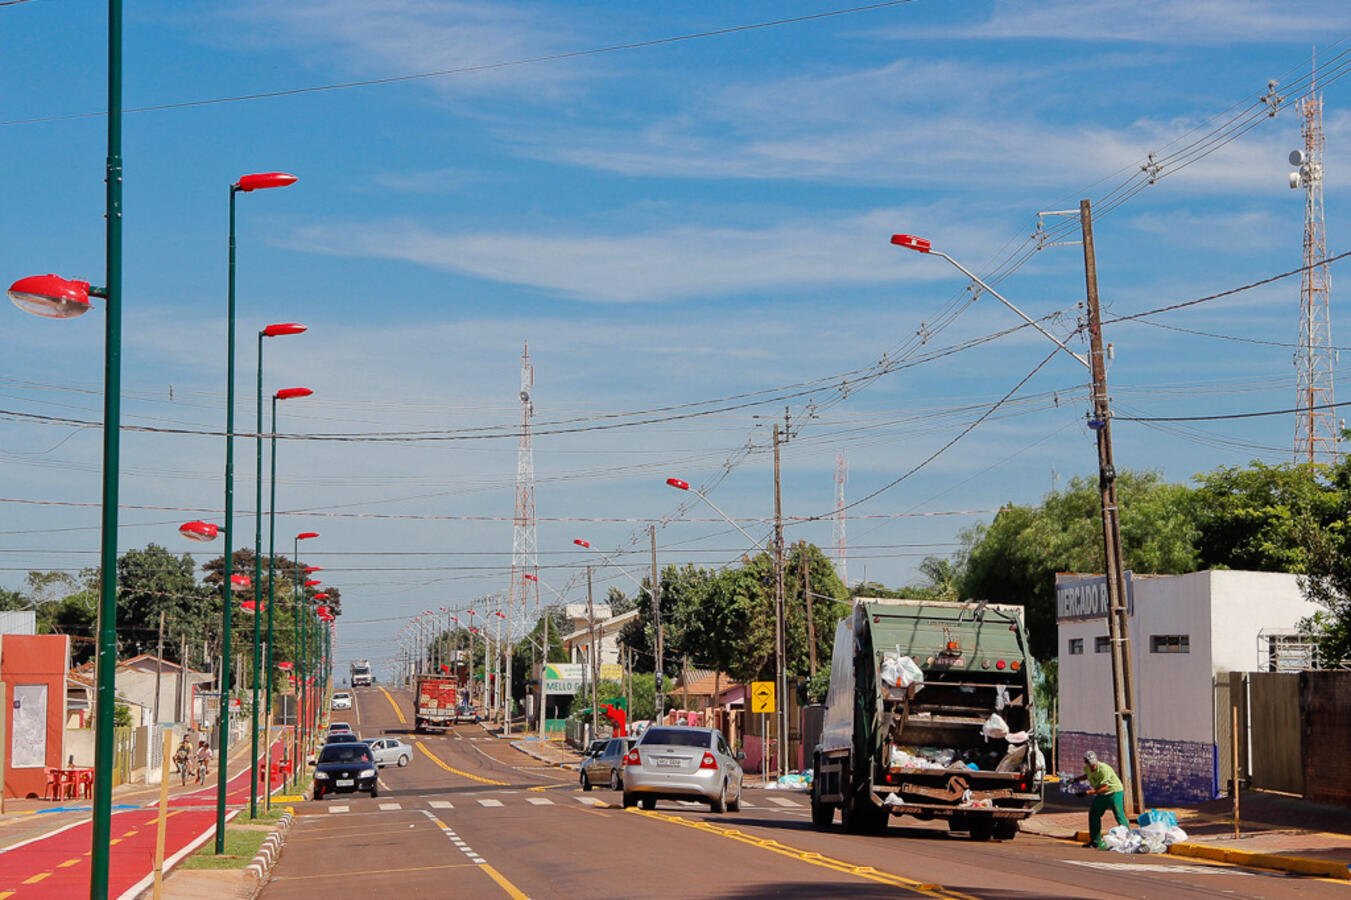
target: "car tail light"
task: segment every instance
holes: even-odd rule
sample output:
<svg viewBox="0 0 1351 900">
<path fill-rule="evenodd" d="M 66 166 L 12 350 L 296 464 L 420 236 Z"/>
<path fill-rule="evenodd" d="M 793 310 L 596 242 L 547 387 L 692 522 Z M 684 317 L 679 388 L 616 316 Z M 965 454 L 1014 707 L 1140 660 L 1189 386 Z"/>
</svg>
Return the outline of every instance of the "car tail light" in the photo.
<svg viewBox="0 0 1351 900">
<path fill-rule="evenodd" d="M 716 759 L 711 752 L 706 752 L 700 764 L 700 769 L 715 769 L 719 767 Z"/>
<path fill-rule="evenodd" d="M 635 747 L 628 752 L 623 758 L 623 765 L 640 765 L 640 760 L 638 751 Z"/>
</svg>

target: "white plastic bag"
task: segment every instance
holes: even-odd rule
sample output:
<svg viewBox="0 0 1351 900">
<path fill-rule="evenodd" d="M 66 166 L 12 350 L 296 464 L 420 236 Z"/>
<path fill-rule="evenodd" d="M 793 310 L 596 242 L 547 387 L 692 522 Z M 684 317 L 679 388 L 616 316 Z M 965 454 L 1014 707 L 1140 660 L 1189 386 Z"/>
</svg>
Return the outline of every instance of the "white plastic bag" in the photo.
<svg viewBox="0 0 1351 900">
<path fill-rule="evenodd" d="M 990 716 L 982 726 L 981 730 L 983 735 L 987 740 L 993 738 L 997 739 L 1007 737 L 1009 733 L 1009 728 L 1007 724 L 999 714 L 995 713 Z"/>
<path fill-rule="evenodd" d="M 881 670 L 881 678 L 885 686 L 904 690 L 914 684 L 922 684 L 924 680 L 923 671 L 909 656 L 889 652 L 884 654 Z"/>
<path fill-rule="evenodd" d="M 1188 837 L 1185 831 L 1177 825 L 1167 829 L 1165 833 L 1164 840 L 1165 846 L 1170 846 L 1176 843 L 1185 842 Z"/>
</svg>

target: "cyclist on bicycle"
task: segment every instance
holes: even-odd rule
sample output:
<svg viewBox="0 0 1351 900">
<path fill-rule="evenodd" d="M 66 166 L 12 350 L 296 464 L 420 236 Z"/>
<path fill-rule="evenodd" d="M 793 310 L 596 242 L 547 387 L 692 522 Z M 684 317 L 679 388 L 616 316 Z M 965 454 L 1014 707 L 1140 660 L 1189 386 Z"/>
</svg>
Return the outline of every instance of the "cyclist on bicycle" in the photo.
<svg viewBox="0 0 1351 900">
<path fill-rule="evenodd" d="M 210 765 L 213 755 L 206 741 L 200 741 L 196 752 L 197 768 L 196 777 L 199 784 L 204 783 L 210 772 Z"/>
<path fill-rule="evenodd" d="M 185 786 L 188 775 L 188 767 L 189 761 L 192 755 L 192 749 L 190 741 L 186 734 L 174 754 L 173 759 L 177 771 L 180 775 L 182 784 Z"/>
</svg>

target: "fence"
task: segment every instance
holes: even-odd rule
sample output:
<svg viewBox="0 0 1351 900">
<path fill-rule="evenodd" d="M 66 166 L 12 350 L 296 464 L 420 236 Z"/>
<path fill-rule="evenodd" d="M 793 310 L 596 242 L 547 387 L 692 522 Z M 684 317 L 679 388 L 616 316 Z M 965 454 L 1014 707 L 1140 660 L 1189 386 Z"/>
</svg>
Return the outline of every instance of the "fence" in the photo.
<svg viewBox="0 0 1351 900">
<path fill-rule="evenodd" d="M 1311 800 L 1351 807 L 1351 671 L 1312 670 L 1297 673 L 1277 672 L 1234 673 L 1229 680 L 1230 703 L 1238 707 L 1240 724 L 1240 772 L 1245 774 L 1251 787 L 1299 794 Z M 1221 707 L 1217 690 L 1216 718 L 1232 715 L 1229 709 Z"/>
</svg>

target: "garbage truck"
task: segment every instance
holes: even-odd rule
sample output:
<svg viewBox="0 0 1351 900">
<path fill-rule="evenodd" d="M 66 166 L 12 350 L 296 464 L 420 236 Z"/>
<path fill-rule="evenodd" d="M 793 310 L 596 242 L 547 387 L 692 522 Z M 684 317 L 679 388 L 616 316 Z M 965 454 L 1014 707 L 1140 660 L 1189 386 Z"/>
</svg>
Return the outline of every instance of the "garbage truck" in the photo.
<svg viewBox="0 0 1351 900">
<path fill-rule="evenodd" d="M 415 676 L 414 692 L 416 700 L 415 725 L 415 732 L 419 734 L 427 733 L 431 729 L 448 730 L 456 721 L 456 713 L 458 696 L 456 680 L 453 676 L 444 674 L 420 673 Z"/>
<path fill-rule="evenodd" d="M 945 819 L 951 831 L 967 833 L 973 840 L 1012 839 L 1022 821 L 1042 806 L 1044 761 L 1036 746 L 1032 667 L 1020 606 L 975 602 L 859 598 L 848 616 L 836 627 L 824 724 L 819 744 L 813 749 L 812 820 L 817 829 L 831 827 L 837 808 L 846 831 L 874 833 L 884 830 L 892 816 L 908 815 L 924 820 Z"/>
<path fill-rule="evenodd" d="M 368 659 L 358 659 L 353 661 L 350 666 L 350 683 L 352 687 L 369 686 L 373 685 L 373 674 Z"/>
</svg>

